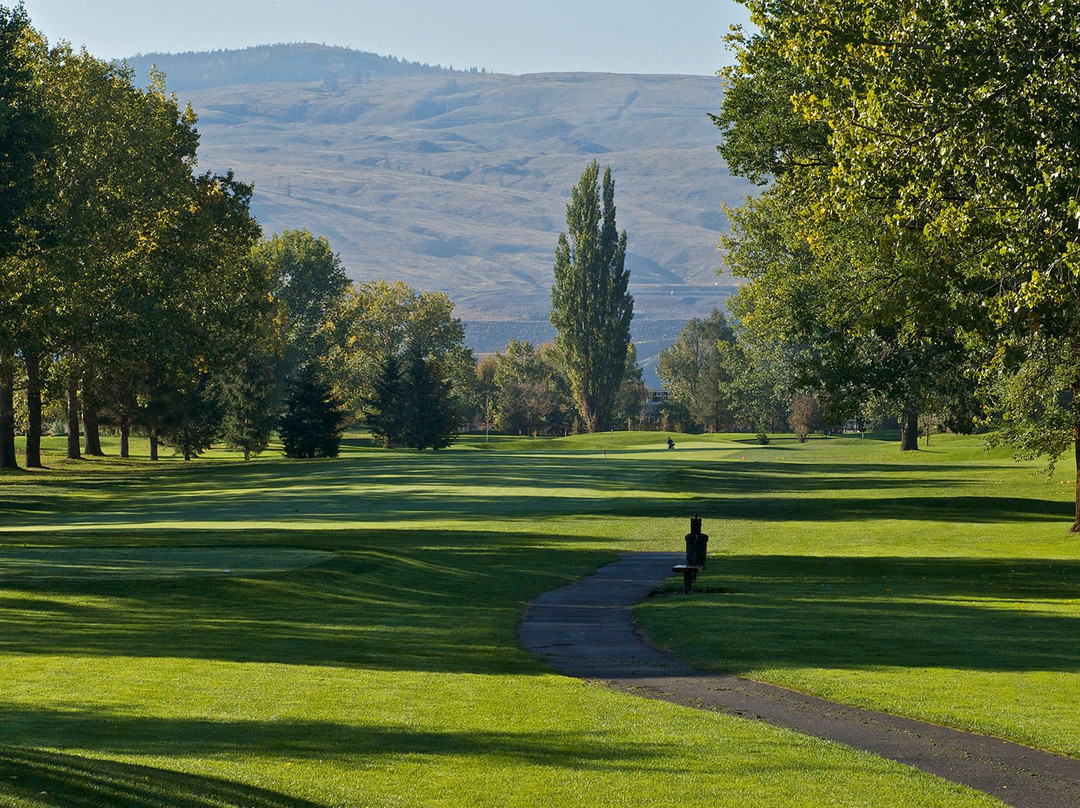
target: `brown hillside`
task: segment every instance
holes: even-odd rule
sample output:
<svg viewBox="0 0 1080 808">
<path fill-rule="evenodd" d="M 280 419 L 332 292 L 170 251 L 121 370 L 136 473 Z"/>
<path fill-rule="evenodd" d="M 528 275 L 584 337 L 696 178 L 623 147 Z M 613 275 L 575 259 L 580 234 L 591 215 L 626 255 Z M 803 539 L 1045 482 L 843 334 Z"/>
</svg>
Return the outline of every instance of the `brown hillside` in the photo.
<svg viewBox="0 0 1080 808">
<path fill-rule="evenodd" d="M 705 314 L 731 290 L 731 279 L 715 274 L 722 261 L 716 245 L 726 223 L 721 206 L 741 202 L 752 186 L 730 176 L 715 148 L 719 133 L 706 114 L 719 109 L 722 93 L 719 78 L 598 74 L 542 74 L 519 76 L 445 71 L 387 60 L 392 76 L 374 63 L 347 62 L 341 50 L 310 46 L 280 46 L 239 52 L 140 57 L 129 62 L 142 75 L 153 61 L 170 76 L 169 86 L 199 114 L 201 169 L 230 169 L 256 186 L 255 212 L 267 233 L 302 227 L 329 238 L 353 279 L 398 278 L 418 287 L 448 292 L 466 321 L 542 324 L 547 319 L 554 250 L 571 188 L 590 159 L 613 166 L 619 226 L 628 229 L 637 332 L 646 320 L 679 322 Z M 254 83 L 251 77 L 264 74 L 273 79 Z M 254 50 L 263 68 L 251 67 Z"/>
</svg>

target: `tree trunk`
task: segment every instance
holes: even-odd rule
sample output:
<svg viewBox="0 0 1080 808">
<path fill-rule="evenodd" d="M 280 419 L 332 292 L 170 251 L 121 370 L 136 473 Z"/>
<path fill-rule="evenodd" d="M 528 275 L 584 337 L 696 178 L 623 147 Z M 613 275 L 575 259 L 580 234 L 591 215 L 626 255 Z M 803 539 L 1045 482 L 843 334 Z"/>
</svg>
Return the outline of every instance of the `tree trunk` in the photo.
<svg viewBox="0 0 1080 808">
<path fill-rule="evenodd" d="M 584 430 L 588 433 L 596 433 L 600 428 L 599 420 L 591 401 L 587 400 L 583 398 L 580 402 L 580 411 Z"/>
<path fill-rule="evenodd" d="M 71 373 L 68 378 L 67 399 L 67 459 L 81 459 L 80 436 L 80 428 L 78 382 L 77 374 Z"/>
<path fill-rule="evenodd" d="M 1076 480 L 1075 485 L 1074 523 L 1069 531 L 1075 533 L 1080 532 L 1080 421 L 1074 425 L 1074 458 L 1075 464 L 1074 475 Z"/>
<path fill-rule="evenodd" d="M 24 357 L 27 379 L 27 387 L 26 394 L 28 414 L 28 426 L 26 438 L 26 467 L 31 468 L 42 468 L 41 453 L 42 421 L 42 402 L 40 372 L 41 357 L 38 353 L 24 349 Z"/>
<path fill-rule="evenodd" d="M 151 429 L 149 435 L 149 452 L 151 461 L 158 461 L 158 439 L 156 431 L 157 430 Z"/>
<path fill-rule="evenodd" d="M 124 459 L 129 458 L 129 448 L 130 426 L 129 422 L 125 419 L 120 424 L 120 441 L 119 456 Z"/>
<path fill-rule="evenodd" d="M 244 462 L 250 461 L 250 449 L 246 444 L 243 448 L 244 456 Z"/>
<path fill-rule="evenodd" d="M 5 352 L 0 358 L 0 469 L 18 469 L 15 447 L 14 381 L 14 364 L 13 357 Z"/>
<path fill-rule="evenodd" d="M 91 398 L 86 396 L 84 388 L 83 418 L 85 454 L 89 456 L 104 456 L 101 446 L 100 440 L 99 419 L 96 405 Z"/>
<path fill-rule="evenodd" d="M 917 405 L 912 404 L 908 404 L 903 411 L 901 419 L 901 430 L 900 451 L 918 451 L 918 418 L 919 414 Z"/>
</svg>

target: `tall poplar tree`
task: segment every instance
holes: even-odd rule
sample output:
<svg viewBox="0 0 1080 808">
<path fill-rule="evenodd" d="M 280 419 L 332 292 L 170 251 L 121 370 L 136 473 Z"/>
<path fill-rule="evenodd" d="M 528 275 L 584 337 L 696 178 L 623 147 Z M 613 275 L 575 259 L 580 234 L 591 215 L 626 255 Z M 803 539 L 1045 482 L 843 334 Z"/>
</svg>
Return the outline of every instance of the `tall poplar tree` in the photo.
<svg viewBox="0 0 1080 808">
<path fill-rule="evenodd" d="M 572 390 L 587 431 L 594 432 L 609 426 L 617 392 L 624 373 L 634 301 L 627 290 L 629 274 L 625 267 L 627 234 L 616 229 L 613 181 L 609 165 L 604 171 L 602 189 L 599 184 L 599 168 L 595 159 L 585 170 L 572 194 L 567 210 L 567 233 L 560 234 L 556 251 L 550 320 L 557 330 L 556 343 L 563 353 Z"/>
</svg>

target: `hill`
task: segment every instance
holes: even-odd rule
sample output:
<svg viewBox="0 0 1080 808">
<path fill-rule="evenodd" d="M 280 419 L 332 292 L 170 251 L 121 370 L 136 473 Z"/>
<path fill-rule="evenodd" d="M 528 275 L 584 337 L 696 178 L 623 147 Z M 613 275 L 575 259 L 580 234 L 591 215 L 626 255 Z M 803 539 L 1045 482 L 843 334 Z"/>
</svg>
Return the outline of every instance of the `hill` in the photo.
<svg viewBox="0 0 1080 808">
<path fill-rule="evenodd" d="M 455 71 L 318 45 L 282 45 L 228 52 L 139 56 L 128 61 L 141 77 L 155 64 L 165 72 L 170 89 L 199 113 L 202 169 L 231 169 L 257 187 L 253 208 L 267 233 L 302 227 L 329 238 L 353 279 L 399 278 L 415 286 L 447 292 L 467 322 L 475 350 L 501 347 L 509 336 L 546 334 L 554 249 L 572 186 L 590 159 L 613 166 L 619 225 L 629 231 L 629 262 L 636 305 L 635 337 L 647 330 L 638 354 L 646 360 L 673 338 L 688 317 L 705 315 L 734 288 L 731 279 L 715 274 L 722 261 L 716 245 L 726 223 L 722 205 L 741 202 L 752 186 L 731 176 L 715 150 L 719 134 L 706 114 L 719 108 L 723 94 L 719 79 L 709 77 L 599 74 L 540 74 L 519 76 Z"/>
<path fill-rule="evenodd" d="M 360 81 L 373 76 L 425 75 L 455 72 L 450 69 L 339 47 L 301 43 L 289 45 L 266 45 L 233 50 L 171 54 L 154 53 L 135 56 L 125 61 L 138 73 L 144 76 L 154 64 L 167 71 L 170 87 L 194 90 L 233 85 L 250 84 L 308 82 L 333 80 Z"/>
</svg>

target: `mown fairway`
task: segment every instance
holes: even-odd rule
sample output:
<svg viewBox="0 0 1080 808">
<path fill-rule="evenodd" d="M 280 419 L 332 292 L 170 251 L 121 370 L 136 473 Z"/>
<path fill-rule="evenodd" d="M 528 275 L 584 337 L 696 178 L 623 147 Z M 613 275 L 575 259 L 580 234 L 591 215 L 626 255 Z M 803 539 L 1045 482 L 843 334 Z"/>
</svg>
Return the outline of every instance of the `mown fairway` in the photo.
<svg viewBox="0 0 1080 808">
<path fill-rule="evenodd" d="M 979 729 L 1080 756 L 1071 695 L 1077 688 L 1078 561 L 1068 528 L 1071 489 L 979 448 L 978 439 L 941 438 L 916 456 L 900 457 L 892 444 L 851 438 L 756 447 L 735 437 L 681 438 L 674 452 L 663 450 L 663 434 L 617 434 L 555 440 L 468 440 L 441 454 L 385 452 L 354 441 L 337 461 L 292 462 L 269 457 L 247 464 L 222 456 L 194 462 L 46 461 L 53 470 L 0 476 L 0 805 L 601 805 L 991 805 L 994 800 L 903 767 L 758 724 L 634 698 L 550 674 L 516 645 L 516 627 L 527 601 L 631 549 L 681 550 L 690 514 L 700 513 L 712 538 L 700 596 L 653 598 L 637 612 L 656 639 L 708 664 L 853 702 Z"/>
</svg>

